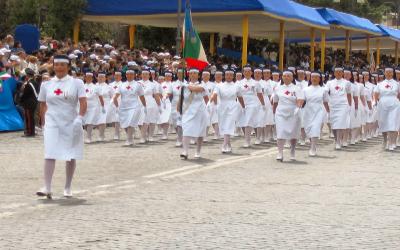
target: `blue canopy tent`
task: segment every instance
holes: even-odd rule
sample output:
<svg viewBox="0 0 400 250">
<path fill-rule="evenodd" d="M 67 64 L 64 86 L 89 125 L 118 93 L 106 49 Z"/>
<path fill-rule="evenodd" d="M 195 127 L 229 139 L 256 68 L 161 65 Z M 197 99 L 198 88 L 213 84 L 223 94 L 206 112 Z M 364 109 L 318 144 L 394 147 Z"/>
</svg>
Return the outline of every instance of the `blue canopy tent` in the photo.
<svg viewBox="0 0 400 250">
<path fill-rule="evenodd" d="M 297 10 L 298 4 L 288 0 L 191 0 L 192 18 L 197 30 L 200 32 L 220 33 L 243 37 L 242 63 L 247 63 L 247 39 L 249 36 L 255 38 L 266 38 L 279 39 L 281 47 L 280 67 L 283 67 L 284 37 L 285 32 L 293 32 L 297 31 L 310 32 L 310 28 L 325 30 L 329 29 L 329 25 L 318 13 L 315 9 L 305 6 L 301 10 Z M 166 27 L 175 28 L 177 25 L 177 19 L 178 1 L 152 0 L 154 1 L 142 0 L 131 1 L 117 0 L 113 1 L 103 0 L 89 0 L 85 12 L 81 20 L 99 22 L 111 22 L 128 24 L 133 25 L 145 25 L 159 27 Z M 184 9 L 184 4 L 182 4 L 182 12 Z M 79 29 L 78 24 L 74 28 Z M 285 25 L 285 23 L 290 23 L 290 25 Z"/>
</svg>

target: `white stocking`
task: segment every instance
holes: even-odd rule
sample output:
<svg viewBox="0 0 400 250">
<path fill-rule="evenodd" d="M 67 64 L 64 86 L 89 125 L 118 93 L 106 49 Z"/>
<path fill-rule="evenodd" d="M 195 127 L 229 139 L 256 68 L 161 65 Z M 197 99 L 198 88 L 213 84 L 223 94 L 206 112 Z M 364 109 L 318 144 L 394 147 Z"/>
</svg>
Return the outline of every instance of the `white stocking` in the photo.
<svg viewBox="0 0 400 250">
<path fill-rule="evenodd" d="M 70 160 L 72 161 L 67 161 L 66 164 L 66 177 L 65 188 L 66 190 L 70 190 L 71 189 L 71 185 L 74 174 L 76 167 L 76 160 L 74 159 Z"/>
<path fill-rule="evenodd" d="M 44 174 L 45 188 L 47 192 L 51 192 L 51 186 L 53 174 L 54 174 L 55 164 L 56 163 L 54 159 L 45 159 L 44 170 Z"/>
</svg>

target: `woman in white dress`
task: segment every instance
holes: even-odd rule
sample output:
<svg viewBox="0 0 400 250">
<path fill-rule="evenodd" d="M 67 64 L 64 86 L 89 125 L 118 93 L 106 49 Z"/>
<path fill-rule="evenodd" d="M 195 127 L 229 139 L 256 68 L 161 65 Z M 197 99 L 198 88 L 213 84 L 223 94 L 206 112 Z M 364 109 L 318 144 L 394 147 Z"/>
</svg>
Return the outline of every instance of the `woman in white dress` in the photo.
<svg viewBox="0 0 400 250">
<path fill-rule="evenodd" d="M 256 139 L 254 143 L 255 145 L 259 145 L 263 142 L 265 138 L 264 129 L 266 127 L 267 123 L 266 119 L 269 112 L 273 113 L 272 112 L 272 108 L 269 101 L 269 97 L 267 97 L 271 95 L 271 92 L 266 84 L 262 78 L 263 77 L 262 68 L 258 68 L 254 70 L 254 82 L 261 87 L 261 90 L 263 98 L 264 103 L 266 108 L 264 109 L 260 109 L 259 112 L 257 121 L 256 132 Z"/>
<path fill-rule="evenodd" d="M 119 120 L 118 111 L 115 105 L 114 106 L 114 102 L 112 102 L 112 105 L 111 105 L 109 110 L 110 120 L 113 125 L 114 129 L 114 140 L 120 140 L 120 125 Z M 118 71 L 117 70 L 114 74 L 114 81 L 111 83 L 110 84 L 111 87 L 113 92 L 113 96 L 114 96 L 116 91 L 118 88 L 122 83 L 122 73 Z M 120 97 L 118 100 L 118 103 L 120 103 Z"/>
<path fill-rule="evenodd" d="M 328 93 L 323 85 L 321 73 L 315 71 L 311 73 L 310 86 L 303 89 L 304 95 L 305 105 L 303 109 L 303 118 L 304 128 L 307 138 L 310 138 L 311 145 L 310 147 L 309 156 L 316 156 L 317 145 L 317 141 L 321 134 L 321 129 L 323 126 L 326 115 L 326 113 L 329 113 L 328 98 Z"/>
<path fill-rule="evenodd" d="M 175 146 L 177 147 L 181 147 L 182 145 L 182 132 L 181 115 L 178 110 L 178 102 L 181 95 L 181 88 L 186 85 L 186 81 L 184 78 L 184 73 L 183 69 L 178 69 L 177 72 L 177 77 L 178 79 L 172 83 L 172 89 L 171 112 L 170 125 L 174 127 L 176 131 L 177 136 L 177 140 Z"/>
<path fill-rule="evenodd" d="M 303 68 L 297 68 L 296 71 L 296 78 L 295 82 L 298 87 L 303 90 L 304 88 L 308 87 L 309 81 L 306 80 L 306 76 L 305 71 Z M 303 116 L 303 111 L 301 108 L 300 112 L 301 122 L 301 136 L 299 140 L 299 144 L 303 146 L 305 145 L 306 141 L 306 135 L 304 127 Z"/>
<path fill-rule="evenodd" d="M 144 120 L 141 129 L 142 139 L 141 137 L 140 143 L 144 143 L 147 141 L 151 142 L 155 141 L 154 138 L 155 127 L 161 113 L 162 112 L 160 99 L 159 95 L 159 91 L 158 84 L 150 79 L 150 70 L 144 69 L 141 74 L 142 75 L 142 79 L 140 82 L 143 88 L 147 106 L 146 107 L 147 112 L 144 116 Z"/>
<path fill-rule="evenodd" d="M 206 103 L 208 103 L 208 93 L 205 85 L 199 82 L 199 71 L 196 69 L 191 69 L 189 72 L 189 83 L 183 87 L 182 94 L 179 101 L 178 106 L 179 110 L 182 115 L 183 144 L 183 151 L 180 156 L 181 158 L 186 160 L 188 157 L 189 145 L 191 139 L 197 139 L 196 148 L 195 158 L 200 158 L 201 150 L 203 139 L 206 134 L 206 130 L 208 119 L 206 107 Z"/>
<path fill-rule="evenodd" d="M 261 85 L 252 78 L 252 70 L 251 66 L 247 65 L 243 69 L 244 79 L 240 83 L 240 90 L 242 94 L 245 104 L 245 108 L 242 113 L 241 118 L 239 122 L 240 127 L 244 128 L 245 136 L 245 142 L 243 146 L 245 148 L 250 148 L 250 139 L 252 130 L 258 127 L 258 117 L 261 111 L 266 110 Z"/>
<path fill-rule="evenodd" d="M 168 71 L 164 73 L 164 78 L 159 77 L 159 81 L 161 89 L 160 93 L 160 97 L 162 109 L 162 112 L 159 119 L 158 123 L 162 131 L 162 140 L 166 140 L 168 139 L 168 135 L 169 123 L 171 115 L 171 101 L 170 101 L 172 94 L 172 72 Z"/>
<path fill-rule="evenodd" d="M 352 73 L 350 69 L 345 69 L 344 72 L 344 78 L 351 83 L 351 92 L 352 100 L 350 114 L 350 121 L 347 132 L 346 133 L 344 137 L 342 146 L 347 148 L 349 140 L 351 145 L 357 144 L 356 143 L 356 139 L 358 134 L 359 128 L 360 126 L 361 128 L 361 121 L 359 111 L 359 105 L 360 89 L 357 81 L 358 73 L 354 74 Z"/>
<path fill-rule="evenodd" d="M 399 84 L 393 79 L 394 75 L 394 68 L 385 68 L 385 80 L 379 82 L 374 91 L 375 95 L 375 98 L 378 102 L 377 111 L 378 109 L 378 121 L 379 131 L 383 133 L 384 141 L 384 146 L 386 150 L 393 151 L 396 147 L 397 135 L 400 125 L 399 119 L 400 113 L 400 104 L 399 100 L 400 96 L 400 91 Z"/>
<path fill-rule="evenodd" d="M 333 131 L 335 139 L 335 147 L 337 150 L 341 149 L 344 141 L 345 131 L 349 128 L 350 118 L 349 114 L 351 110 L 352 100 L 352 92 L 351 83 L 342 77 L 344 73 L 342 67 L 335 67 L 334 73 L 335 79 L 331 80 L 327 82 L 326 86 L 329 96 L 329 103 L 330 115 L 329 115 L 331 127 Z"/>
<path fill-rule="evenodd" d="M 240 121 L 240 114 L 237 118 L 237 120 L 235 122 L 236 129 L 235 132 L 234 137 L 236 137 L 242 134 L 242 128 L 241 128 L 239 123 Z M 235 85 L 239 85 L 242 79 L 243 79 L 243 75 L 241 71 L 235 73 L 235 80 L 234 78 Z M 237 104 L 238 108 L 240 108 L 240 104 L 238 102 Z"/>
<path fill-rule="evenodd" d="M 114 111 L 113 109 L 114 105 L 112 101 L 113 96 L 114 92 L 112 88 L 106 81 L 106 74 L 104 73 L 99 73 L 98 76 L 98 84 L 97 84 L 100 89 L 100 95 L 102 96 L 104 104 L 105 112 L 100 114 L 98 123 L 99 123 L 98 127 L 100 136 L 99 137 L 99 141 L 102 141 L 101 142 L 105 140 L 105 132 L 106 124 L 108 124 L 112 123 L 111 116 Z"/>
<path fill-rule="evenodd" d="M 126 146 L 130 146 L 134 144 L 133 139 L 134 128 L 138 127 L 142 111 L 146 114 L 146 101 L 144 95 L 144 91 L 141 84 L 135 81 L 135 71 L 131 70 L 127 70 L 126 75 L 127 81 L 120 84 L 116 90 L 115 94 L 113 98 L 114 105 L 118 108 L 119 112 L 120 125 L 122 129 L 125 129 L 127 136 Z"/>
<path fill-rule="evenodd" d="M 376 121 L 375 116 L 376 118 L 376 109 L 372 108 L 375 106 L 374 91 L 374 90 L 376 86 L 375 84 L 371 83 L 371 76 L 370 72 L 366 70 L 362 72 L 365 89 L 365 94 L 367 102 L 368 107 L 366 121 L 365 133 L 367 139 L 371 139 L 373 137 L 374 133 L 374 125 Z"/>
<path fill-rule="evenodd" d="M 209 118 L 209 122 L 207 128 L 207 133 L 206 131 L 207 136 L 204 138 L 204 142 L 208 141 L 207 137 L 209 133 L 209 129 L 211 125 L 212 126 L 214 131 L 214 138 L 212 139 L 216 140 L 220 138 L 218 124 L 218 116 L 217 105 L 214 103 L 209 102 L 207 105 L 207 110 Z M 215 88 L 217 84 L 221 84 L 222 82 L 223 76 L 223 72 L 219 70 L 218 69 L 215 73 L 215 82 L 210 81 L 210 75 L 211 77 L 210 71 L 206 70 L 205 69 L 202 73 L 202 82 L 205 86 L 210 98 L 213 93 Z"/>
<path fill-rule="evenodd" d="M 210 101 L 218 105 L 219 134 L 224 137 L 224 141 L 221 149 L 222 153 L 232 153 L 232 148 L 230 140 L 231 136 L 233 136 L 235 131 L 235 122 L 237 118 L 240 113 L 238 109 L 237 103 L 236 99 L 240 104 L 243 110 L 244 106 L 244 101 L 240 92 L 240 87 L 233 82 L 234 76 L 234 71 L 231 69 L 227 69 L 225 72 L 225 82 L 218 84 L 215 88 Z"/>
<path fill-rule="evenodd" d="M 54 55 L 53 68 L 55 73 L 55 77 L 48 81 L 42 83 L 38 99 L 40 103 L 40 112 L 44 138 L 45 159 L 44 168 L 44 179 L 45 185 L 37 193 L 38 196 L 46 196 L 50 199 L 52 198 L 51 187 L 52 178 L 55 168 L 56 160 L 66 160 L 66 181 L 64 189 L 64 197 L 72 197 L 71 185 L 76 166 L 76 160 L 83 159 L 83 116 L 85 115 L 87 107 L 84 84 L 81 80 L 72 78 L 68 73 L 70 62 L 66 55 Z M 79 102 L 79 112 L 76 110 Z"/>
<path fill-rule="evenodd" d="M 106 112 L 104 106 L 104 101 L 102 96 L 100 87 L 93 83 L 93 73 L 87 72 L 85 75 L 85 90 L 87 101 L 87 111 L 84 117 L 84 124 L 86 127 L 87 136 L 84 142 L 88 144 L 92 143 L 92 131 L 95 126 L 102 125 L 98 122 L 102 122 L 99 119 L 101 114 L 105 114 Z"/>
<path fill-rule="evenodd" d="M 292 71 L 287 70 L 282 73 L 282 84 L 276 88 L 274 99 L 274 104 L 273 108 L 275 116 L 277 139 L 278 154 L 276 160 L 283 162 L 283 149 L 286 140 L 290 140 L 291 148 L 291 154 L 290 159 L 295 161 L 295 149 L 297 141 L 300 136 L 301 129 L 300 110 L 304 102 L 304 98 L 303 91 L 299 87 L 295 85 L 293 73 Z"/>
<path fill-rule="evenodd" d="M 273 127 L 275 123 L 274 120 L 274 115 L 272 109 L 272 99 L 274 86 L 277 86 L 272 83 L 271 76 L 271 70 L 267 68 L 263 68 L 263 84 L 262 84 L 264 99 L 265 104 L 267 107 L 267 111 L 265 114 L 265 125 L 263 131 L 264 129 L 264 138 L 263 142 L 266 143 L 272 142 L 271 141 L 273 137 Z"/>
<path fill-rule="evenodd" d="M 369 95 L 369 91 L 366 89 L 363 74 L 359 74 L 358 77 L 358 83 L 360 88 L 359 109 L 361 124 L 358 135 L 359 135 L 359 140 L 361 140 L 364 142 L 368 141 L 367 140 L 367 130 L 366 126 L 368 115 L 370 111 L 371 103 L 371 96 Z"/>
</svg>

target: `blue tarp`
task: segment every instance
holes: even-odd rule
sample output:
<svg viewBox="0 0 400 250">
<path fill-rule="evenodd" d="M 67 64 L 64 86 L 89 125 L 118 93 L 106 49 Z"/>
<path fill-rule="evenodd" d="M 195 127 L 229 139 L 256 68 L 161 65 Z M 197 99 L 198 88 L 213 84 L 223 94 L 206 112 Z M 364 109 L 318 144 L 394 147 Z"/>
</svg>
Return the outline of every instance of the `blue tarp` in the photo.
<svg viewBox="0 0 400 250">
<path fill-rule="evenodd" d="M 14 104 L 13 97 L 13 93 L 15 92 L 16 88 L 17 81 L 13 78 L 6 79 L 8 80 L 3 80 L 2 87 L 0 91 L 0 132 L 7 131 L 11 131 L 22 130 L 24 126 L 23 121 Z"/>
<path fill-rule="evenodd" d="M 383 32 L 386 36 L 388 36 L 393 39 L 397 41 L 400 41 L 400 30 L 387 27 L 388 26 L 381 25 L 377 25 Z"/>
<path fill-rule="evenodd" d="M 38 29 L 34 26 L 29 24 L 25 24 L 21 25 L 18 25 L 15 30 L 15 40 L 20 41 L 24 50 L 29 54 L 33 52 L 38 50 L 40 45 L 39 38 L 40 40 L 40 33 Z"/>
<path fill-rule="evenodd" d="M 368 19 L 362 18 L 346 13 L 341 12 L 328 8 L 319 8 L 317 9 L 320 14 L 329 24 L 334 25 L 340 26 L 344 28 L 353 29 L 369 33 L 372 33 L 377 35 L 382 34 L 382 31 Z"/>
<path fill-rule="evenodd" d="M 274 17 L 282 19 L 295 19 L 306 24 L 328 27 L 329 25 L 317 12 L 314 8 L 305 7 L 299 12 L 294 9 L 299 5 L 287 0 L 191 0 L 191 5 L 192 13 L 205 12 L 232 12 L 255 11 L 262 11 Z M 119 0 L 110 1 L 108 0 L 89 0 L 84 15 L 103 16 L 145 15 L 172 14 L 177 13 L 178 5 L 177 1 L 155 0 L 137 0 L 133 1 Z M 182 11 L 184 11 L 185 1 L 182 1 Z"/>
</svg>

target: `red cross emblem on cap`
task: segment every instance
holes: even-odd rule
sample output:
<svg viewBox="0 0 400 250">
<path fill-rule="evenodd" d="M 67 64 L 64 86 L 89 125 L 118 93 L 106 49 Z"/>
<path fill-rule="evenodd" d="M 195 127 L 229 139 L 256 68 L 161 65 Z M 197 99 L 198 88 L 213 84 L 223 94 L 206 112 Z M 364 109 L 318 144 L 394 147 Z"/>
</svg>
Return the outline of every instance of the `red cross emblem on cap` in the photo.
<svg viewBox="0 0 400 250">
<path fill-rule="evenodd" d="M 341 89 L 340 86 L 337 85 L 335 88 L 335 90 L 339 91 Z"/>
<path fill-rule="evenodd" d="M 58 88 L 58 89 L 53 92 L 58 96 L 62 94 L 63 93 L 61 89 Z"/>
<path fill-rule="evenodd" d="M 126 88 L 128 90 L 132 89 L 130 88 L 132 87 L 128 85 Z"/>
<path fill-rule="evenodd" d="M 388 84 L 384 87 L 388 89 L 392 87 Z"/>
<path fill-rule="evenodd" d="M 291 93 L 291 92 L 287 90 L 283 93 L 286 95 L 290 95 Z"/>
</svg>

